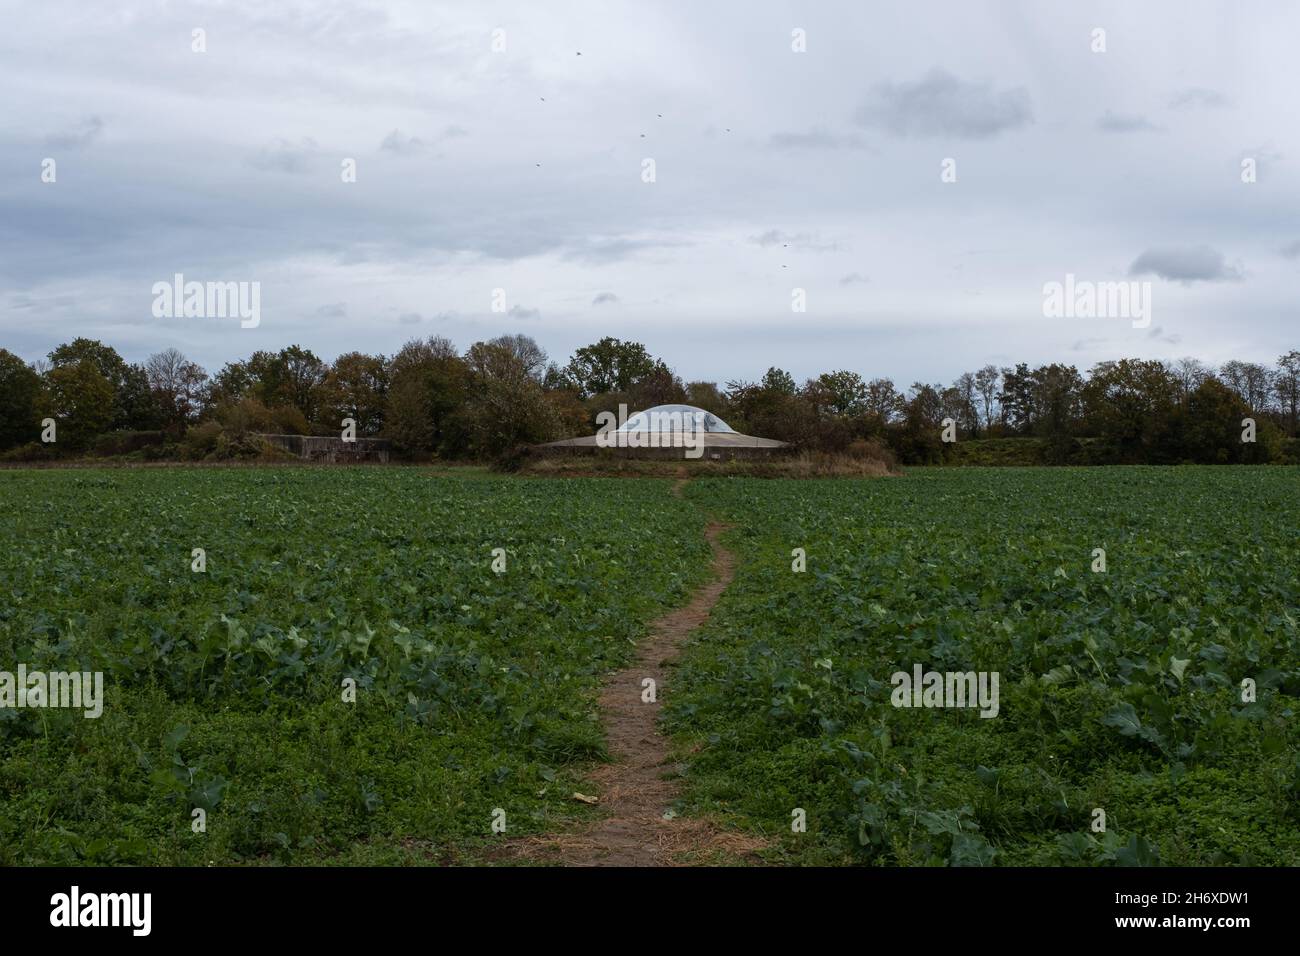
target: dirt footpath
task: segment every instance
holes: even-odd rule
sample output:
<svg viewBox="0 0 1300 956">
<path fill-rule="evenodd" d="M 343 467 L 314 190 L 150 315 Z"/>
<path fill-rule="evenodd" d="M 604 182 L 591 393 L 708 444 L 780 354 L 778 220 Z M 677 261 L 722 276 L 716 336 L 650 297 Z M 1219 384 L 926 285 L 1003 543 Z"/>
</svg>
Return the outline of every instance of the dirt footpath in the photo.
<svg viewBox="0 0 1300 956">
<path fill-rule="evenodd" d="M 735 557 L 718 542 L 724 526 L 712 521 L 704 532 L 713 552 L 713 580 L 696 591 L 687 605 L 653 621 L 632 665 L 610 676 L 601 687 L 600 708 L 612 761 L 593 772 L 583 792 L 598 797 L 603 817 L 576 830 L 508 841 L 504 856 L 522 861 L 580 866 L 664 866 L 704 862 L 737 862 L 764 845 L 757 839 L 717 830 L 706 821 L 695 819 L 665 819 L 664 814 L 680 793 L 675 779 L 677 768 L 669 763 L 669 742 L 658 732 L 657 721 L 668 686 L 665 664 L 676 657 L 685 639 L 705 621 L 734 575 Z M 643 702 L 646 677 L 655 681 L 656 703 Z M 685 480 L 677 482 L 672 492 L 679 497 Z"/>
</svg>

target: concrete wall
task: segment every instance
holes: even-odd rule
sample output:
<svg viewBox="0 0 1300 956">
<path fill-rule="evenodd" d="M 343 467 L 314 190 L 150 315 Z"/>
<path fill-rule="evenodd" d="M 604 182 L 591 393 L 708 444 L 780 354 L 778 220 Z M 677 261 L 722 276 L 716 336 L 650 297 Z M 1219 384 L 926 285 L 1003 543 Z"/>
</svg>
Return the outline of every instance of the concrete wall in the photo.
<svg viewBox="0 0 1300 956">
<path fill-rule="evenodd" d="M 260 434 L 260 438 L 272 445 L 290 452 L 305 460 L 334 463 L 378 462 L 385 463 L 389 461 L 391 442 L 381 439 L 359 438 L 352 442 L 344 442 L 341 438 L 312 436 Z"/>
<path fill-rule="evenodd" d="M 706 447 L 700 457 L 692 459 L 687 457 L 685 448 L 646 448 L 581 446 L 551 446 L 533 446 L 533 452 L 544 456 L 567 457 L 589 457 L 697 461 L 716 461 L 762 459 L 788 454 L 789 450 L 785 448 L 738 446 L 726 446 Z"/>
</svg>

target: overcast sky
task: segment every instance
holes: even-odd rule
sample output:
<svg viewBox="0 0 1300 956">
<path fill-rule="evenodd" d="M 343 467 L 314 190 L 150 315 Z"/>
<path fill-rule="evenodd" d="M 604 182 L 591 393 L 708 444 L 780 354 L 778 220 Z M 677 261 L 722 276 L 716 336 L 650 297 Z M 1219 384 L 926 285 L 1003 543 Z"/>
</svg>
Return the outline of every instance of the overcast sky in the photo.
<svg viewBox="0 0 1300 956">
<path fill-rule="evenodd" d="M 1300 344 L 1300 60 L 1300 4 L 1281 2 L 754 2 L 341 2 L 2 2 L 0 41 L 0 344 L 30 361 L 79 334 L 107 341 L 133 362 L 171 345 L 214 372 L 223 362 L 297 342 L 329 360 L 351 348 L 390 354 L 411 337 L 444 334 L 459 347 L 506 332 L 533 335 L 558 361 L 605 334 L 642 341 L 686 379 L 753 379 L 775 364 L 802 378 L 832 369 L 940 382 L 989 362 L 1092 362 L 1124 356 L 1267 361 Z M 244 329 L 236 318 L 154 318 L 152 286 L 180 272 L 189 280 L 261 282 L 261 325 Z M 1043 286 L 1071 274 L 1084 281 L 1151 281 L 1152 320 L 1045 318 Z M 357 182 L 342 182 L 341 163 L 355 158 Z M 44 159 L 56 160 L 57 181 L 41 182 Z M 1242 182 L 1242 160 L 1255 160 L 1257 182 Z M 791 311 L 795 288 L 806 290 L 807 312 Z M 504 289 L 507 313 L 493 313 L 493 289 Z M 192 51 L 194 29 L 206 31 L 206 53 Z M 955 160 L 956 182 L 942 182 L 943 160 Z"/>
</svg>

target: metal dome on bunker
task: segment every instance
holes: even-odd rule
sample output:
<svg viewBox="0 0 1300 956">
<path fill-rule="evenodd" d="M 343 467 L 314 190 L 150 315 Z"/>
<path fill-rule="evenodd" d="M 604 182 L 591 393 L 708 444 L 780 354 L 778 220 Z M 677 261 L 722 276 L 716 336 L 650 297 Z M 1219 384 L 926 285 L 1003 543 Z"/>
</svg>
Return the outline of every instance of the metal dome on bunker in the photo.
<svg viewBox="0 0 1300 956">
<path fill-rule="evenodd" d="M 715 414 L 699 407 L 682 404 L 666 404 L 649 408 L 628 416 L 624 405 L 619 414 L 604 412 L 597 416 L 598 431 L 596 435 L 571 438 L 539 445 L 537 449 L 546 454 L 606 454 L 624 457 L 719 460 L 766 457 L 788 447 L 788 443 L 738 433 Z"/>
</svg>

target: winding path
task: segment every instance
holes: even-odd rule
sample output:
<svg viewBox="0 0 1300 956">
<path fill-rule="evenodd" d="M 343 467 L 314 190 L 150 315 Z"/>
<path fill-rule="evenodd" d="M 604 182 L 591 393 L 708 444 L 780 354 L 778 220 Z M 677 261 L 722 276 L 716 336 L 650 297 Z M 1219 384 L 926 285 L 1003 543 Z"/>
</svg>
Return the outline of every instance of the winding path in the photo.
<svg viewBox="0 0 1300 956">
<path fill-rule="evenodd" d="M 688 604 L 652 622 L 646 637 L 638 644 L 636 658 L 630 666 L 611 675 L 602 685 L 599 706 L 606 732 L 611 762 L 600 766 L 589 778 L 589 790 L 599 798 L 603 816 L 579 829 L 508 841 L 505 855 L 528 862 L 583 866 L 661 866 L 715 860 L 731 861 L 751 854 L 764 844 L 753 838 L 718 830 L 704 819 L 665 818 L 665 813 L 679 794 L 675 766 L 669 762 L 669 743 L 656 726 L 668 677 L 666 665 L 677 656 L 685 638 L 705 621 L 735 574 L 735 557 L 718 540 L 726 526 L 711 521 L 704 531 L 713 553 L 713 579 L 695 592 Z M 646 677 L 655 681 L 656 703 L 642 701 Z M 688 479 L 680 478 L 671 491 L 678 498 Z"/>
</svg>

